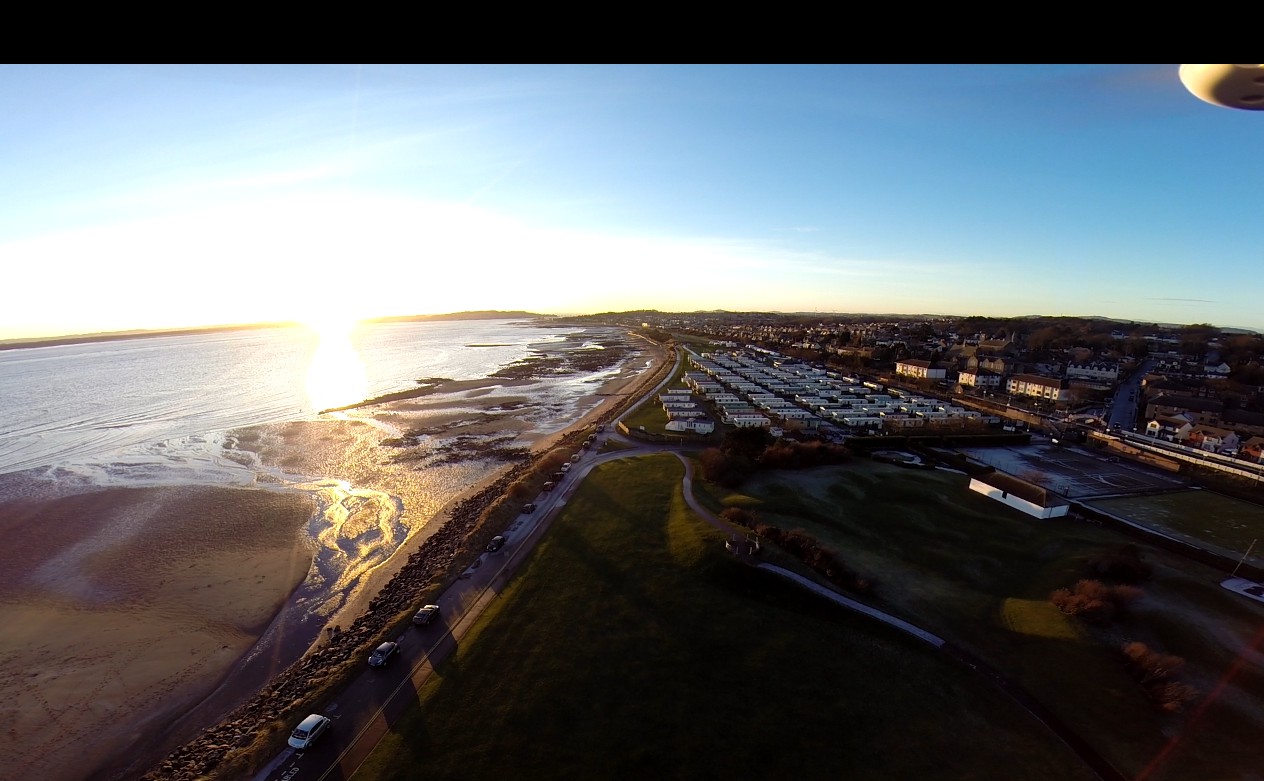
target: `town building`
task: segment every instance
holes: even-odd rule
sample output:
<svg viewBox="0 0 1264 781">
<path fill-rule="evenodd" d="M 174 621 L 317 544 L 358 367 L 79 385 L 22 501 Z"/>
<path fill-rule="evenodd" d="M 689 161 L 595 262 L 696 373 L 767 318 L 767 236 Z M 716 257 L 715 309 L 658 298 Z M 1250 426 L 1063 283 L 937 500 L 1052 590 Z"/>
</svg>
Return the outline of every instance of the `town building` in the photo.
<svg viewBox="0 0 1264 781">
<path fill-rule="evenodd" d="M 1070 393 L 1065 380 L 1030 374 L 1020 374 L 1012 377 L 1008 380 L 1006 389 L 1007 393 L 1052 401 L 1056 403 L 1063 403 L 1070 400 Z"/>
</svg>

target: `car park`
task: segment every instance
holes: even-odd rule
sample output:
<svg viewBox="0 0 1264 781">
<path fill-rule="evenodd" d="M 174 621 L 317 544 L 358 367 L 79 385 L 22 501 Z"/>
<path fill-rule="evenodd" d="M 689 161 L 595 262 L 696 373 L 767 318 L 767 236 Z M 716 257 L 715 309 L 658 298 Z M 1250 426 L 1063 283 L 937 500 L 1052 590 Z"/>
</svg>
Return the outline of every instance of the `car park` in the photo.
<svg viewBox="0 0 1264 781">
<path fill-rule="evenodd" d="M 399 650 L 399 642 L 387 641 L 379 645 L 371 654 L 368 660 L 368 664 L 373 667 L 385 667 L 389 661 Z"/>
<path fill-rule="evenodd" d="M 331 725 L 331 720 L 319 714 L 310 714 L 294 729 L 287 742 L 290 746 L 297 749 L 308 749 Z"/>
<path fill-rule="evenodd" d="M 440 609 L 438 605 L 430 604 L 423 607 L 415 614 L 412 620 L 415 625 L 422 626 L 428 625 L 434 621 L 440 614 Z"/>
<path fill-rule="evenodd" d="M 505 536 L 498 535 L 493 537 L 486 547 L 487 552 L 495 552 L 501 549 L 504 545 L 506 541 Z"/>
</svg>

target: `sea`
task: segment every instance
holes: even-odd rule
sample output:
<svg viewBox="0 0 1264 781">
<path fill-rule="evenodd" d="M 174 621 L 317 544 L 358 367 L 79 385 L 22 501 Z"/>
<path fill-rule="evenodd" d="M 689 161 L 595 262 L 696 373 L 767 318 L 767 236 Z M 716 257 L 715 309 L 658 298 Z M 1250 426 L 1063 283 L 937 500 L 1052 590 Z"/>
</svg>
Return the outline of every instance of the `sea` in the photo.
<svg viewBox="0 0 1264 781">
<path fill-rule="evenodd" d="M 354 483 L 331 458 L 330 474 L 306 473 L 264 462 L 257 453 L 239 447 L 238 432 L 263 425 L 351 416 L 382 428 L 382 440 L 405 436 L 367 410 L 327 411 L 389 394 L 463 380 L 512 379 L 513 423 L 537 436 L 566 428 L 596 403 L 594 393 L 636 356 L 622 330 L 515 319 L 361 323 L 350 331 L 320 333 L 303 326 L 230 330 L 0 351 L 0 478 L 0 500 L 28 498 L 33 484 L 53 493 L 107 488 L 234 487 L 301 492 L 314 500 L 315 510 L 305 532 L 315 554 L 310 573 L 286 610 L 310 631 L 345 607 L 373 572 L 418 533 L 431 534 L 440 510 L 471 486 L 507 467 L 505 460 L 481 457 L 477 448 L 454 454 L 435 436 L 435 450 L 427 451 L 426 435 L 412 439 L 426 466 L 410 473 L 408 502 L 379 488 Z M 378 518 L 367 533 L 349 519 L 368 515 Z M 467 445 L 478 437 L 458 436 Z"/>
<path fill-rule="evenodd" d="M 101 486 L 250 482 L 237 463 L 220 457 L 226 433 L 245 426 L 318 418 L 322 410 L 417 387 L 419 381 L 481 379 L 567 343 L 574 350 L 601 349 L 600 338 L 610 338 L 612 329 L 556 326 L 513 320 L 442 321 L 361 323 L 348 334 L 330 336 L 302 326 L 225 331 L 16 349 L 0 351 L 0 475 L 31 470 L 44 476 L 79 479 Z M 533 395 L 532 423 L 545 432 L 565 425 L 577 411 L 577 403 L 618 367 L 600 366 L 594 370 L 553 375 L 520 392 Z"/>
<path fill-rule="evenodd" d="M 146 736 L 110 762 L 150 762 L 206 725 L 198 720 L 235 706 L 320 639 L 331 624 L 353 620 L 358 596 L 382 580 L 377 574 L 404 545 L 433 533 L 442 507 L 511 463 L 467 443 L 480 437 L 456 433 L 481 427 L 496 448 L 502 440 L 552 433 L 572 424 L 597 402 L 600 386 L 641 359 L 621 329 L 524 320 L 452 320 L 363 323 L 348 331 L 316 331 L 304 326 L 240 329 L 0 350 L 0 501 L 48 497 L 41 485 L 72 493 L 103 488 L 165 488 L 197 485 L 298 492 L 313 499 L 314 512 L 303 529 L 313 557 L 308 573 L 221 685 L 165 733 Z M 402 483 L 375 485 L 356 484 L 355 458 L 302 461 L 305 466 L 271 463 L 241 445 L 250 432 L 296 429 L 311 432 L 342 418 L 381 427 L 377 458 L 391 458 L 382 440 L 409 439 L 409 452 L 423 458 Z M 415 402 L 443 408 L 425 433 L 392 430 L 393 413 L 376 414 L 373 407 L 337 409 L 369 399 L 423 387 L 438 391 Z M 128 528 L 102 528 L 39 566 L 73 568 L 100 545 L 105 550 L 149 520 L 128 518 L 112 521 Z M 445 394 L 443 380 L 474 381 L 489 379 Z M 435 426 L 448 426 L 453 437 L 433 434 Z M 469 429 L 458 427 L 463 416 L 479 423 Z M 464 397 L 483 402 L 461 411 Z M 24 686 L 25 677 L 8 680 L 10 688 Z M 326 473 L 302 473 L 316 462 Z M 438 443 L 427 451 L 426 436 Z"/>
</svg>

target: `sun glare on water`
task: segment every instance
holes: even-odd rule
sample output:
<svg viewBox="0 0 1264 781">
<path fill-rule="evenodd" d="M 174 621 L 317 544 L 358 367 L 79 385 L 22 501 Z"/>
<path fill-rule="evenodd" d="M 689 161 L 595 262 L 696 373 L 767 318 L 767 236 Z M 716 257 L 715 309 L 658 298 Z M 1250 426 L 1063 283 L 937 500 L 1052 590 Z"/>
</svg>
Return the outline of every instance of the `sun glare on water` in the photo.
<svg viewBox="0 0 1264 781">
<path fill-rule="evenodd" d="M 334 317 L 311 321 L 306 324 L 317 335 L 318 339 L 308 372 L 306 386 L 309 402 L 315 410 L 324 410 L 348 405 L 365 399 L 368 391 L 366 370 L 362 359 L 352 342 L 352 336 L 359 321 L 349 318 L 338 318 Z"/>
</svg>

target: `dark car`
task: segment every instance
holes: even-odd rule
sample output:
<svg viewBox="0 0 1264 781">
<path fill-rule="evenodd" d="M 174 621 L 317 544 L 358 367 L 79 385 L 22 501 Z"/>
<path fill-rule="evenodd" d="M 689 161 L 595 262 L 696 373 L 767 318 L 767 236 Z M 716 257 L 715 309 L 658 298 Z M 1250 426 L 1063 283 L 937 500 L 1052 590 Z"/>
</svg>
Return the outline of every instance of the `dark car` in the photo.
<svg viewBox="0 0 1264 781">
<path fill-rule="evenodd" d="M 384 667 L 389 661 L 399 650 L 399 643 L 391 641 L 381 643 L 372 653 L 368 660 L 368 664 L 373 667 Z"/>
<path fill-rule="evenodd" d="M 555 486 L 554 482 L 550 481 L 551 482 L 545 482 L 543 486 L 542 485 L 542 490 L 546 492 L 552 491 Z"/>
<path fill-rule="evenodd" d="M 523 506 L 522 511 L 524 513 L 532 513 L 536 508 L 536 503 L 528 503 Z"/>
<path fill-rule="evenodd" d="M 428 625 L 434 621 L 440 614 L 440 609 L 438 605 L 431 604 L 423 606 L 414 616 L 412 621 L 415 625 L 422 626 Z"/>
<path fill-rule="evenodd" d="M 504 536 L 498 535 L 493 537 L 486 547 L 487 552 L 495 552 L 501 549 L 504 545 L 506 541 Z"/>
</svg>

